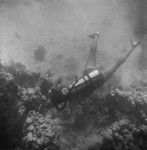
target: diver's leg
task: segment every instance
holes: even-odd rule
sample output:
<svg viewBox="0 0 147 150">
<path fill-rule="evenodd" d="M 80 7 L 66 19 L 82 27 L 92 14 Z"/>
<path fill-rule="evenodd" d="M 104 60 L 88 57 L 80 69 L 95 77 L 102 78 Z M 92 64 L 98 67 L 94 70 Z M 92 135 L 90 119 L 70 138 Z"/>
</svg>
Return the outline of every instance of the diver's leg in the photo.
<svg viewBox="0 0 147 150">
<path fill-rule="evenodd" d="M 90 49 L 90 51 L 87 62 L 86 63 L 85 69 L 88 69 L 90 67 L 96 67 L 96 59 L 97 45 L 98 40 L 99 36 L 99 33 L 91 35 L 88 37 L 92 38 L 92 43 Z"/>
</svg>

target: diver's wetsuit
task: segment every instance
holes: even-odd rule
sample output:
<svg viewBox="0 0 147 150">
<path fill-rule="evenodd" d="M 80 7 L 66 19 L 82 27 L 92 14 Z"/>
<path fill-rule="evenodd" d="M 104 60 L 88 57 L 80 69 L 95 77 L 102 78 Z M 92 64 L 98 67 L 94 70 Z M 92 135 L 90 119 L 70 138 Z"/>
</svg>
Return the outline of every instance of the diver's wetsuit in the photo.
<svg viewBox="0 0 147 150">
<path fill-rule="evenodd" d="M 98 76 L 93 77 L 95 78 L 90 78 L 89 80 L 84 82 L 80 85 L 76 86 L 74 86 L 68 89 L 68 93 L 64 95 L 62 92 L 55 89 L 52 89 L 52 93 L 51 97 L 52 103 L 56 106 L 57 106 L 64 102 L 65 104 L 68 101 L 74 100 L 80 98 L 78 97 L 83 98 L 90 96 L 95 90 L 103 85 L 106 80 L 105 79 L 104 75 L 100 73 L 99 72 Z"/>
</svg>

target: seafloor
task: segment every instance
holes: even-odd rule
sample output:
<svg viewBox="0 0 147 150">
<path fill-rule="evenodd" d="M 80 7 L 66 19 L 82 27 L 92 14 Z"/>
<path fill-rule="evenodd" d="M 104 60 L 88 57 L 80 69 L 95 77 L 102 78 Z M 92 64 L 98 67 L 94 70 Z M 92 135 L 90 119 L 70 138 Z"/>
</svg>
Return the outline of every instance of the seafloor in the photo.
<svg viewBox="0 0 147 150">
<path fill-rule="evenodd" d="M 18 63 L 13 63 L 10 65 L 1 65 L 0 68 L 0 137 L 0 149 L 5 150 L 72 150 L 147 150 L 147 86 L 145 83 L 137 81 L 133 83 L 129 87 L 125 88 L 119 84 L 117 80 L 118 85 L 113 86 L 116 81 L 114 76 L 106 87 L 106 85 L 100 90 L 95 92 L 91 98 L 84 99 L 74 108 L 75 114 L 75 123 L 68 123 L 69 113 L 68 109 L 60 112 L 53 107 L 48 96 L 48 90 L 53 86 L 52 75 L 49 71 L 46 74 L 42 75 L 38 73 L 31 72 L 26 70 L 25 66 Z"/>
</svg>

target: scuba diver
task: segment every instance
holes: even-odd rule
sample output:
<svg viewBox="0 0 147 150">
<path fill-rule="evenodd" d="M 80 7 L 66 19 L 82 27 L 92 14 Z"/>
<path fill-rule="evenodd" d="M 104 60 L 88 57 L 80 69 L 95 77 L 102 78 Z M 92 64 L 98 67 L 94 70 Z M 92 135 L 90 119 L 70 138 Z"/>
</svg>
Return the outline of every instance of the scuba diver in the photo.
<svg viewBox="0 0 147 150">
<path fill-rule="evenodd" d="M 96 33 L 88 36 L 92 39 L 92 43 L 90 48 L 90 52 L 87 63 L 86 64 L 86 68 L 80 78 L 76 79 L 76 81 L 70 85 L 69 84 L 69 88 L 60 88 L 60 91 L 59 89 L 53 88 L 50 90 L 51 102 L 60 110 L 64 109 L 67 105 L 67 103 L 79 99 L 79 97 L 83 99 L 89 97 L 95 90 L 99 88 L 113 75 L 128 58 L 133 51 L 140 43 L 141 42 L 131 42 L 131 48 L 122 58 L 118 59 L 114 65 L 110 68 L 102 72 L 99 71 L 96 67 L 96 60 L 97 44 L 99 36 L 99 33 Z M 59 88 L 61 85 L 62 84 L 58 84 Z"/>
</svg>

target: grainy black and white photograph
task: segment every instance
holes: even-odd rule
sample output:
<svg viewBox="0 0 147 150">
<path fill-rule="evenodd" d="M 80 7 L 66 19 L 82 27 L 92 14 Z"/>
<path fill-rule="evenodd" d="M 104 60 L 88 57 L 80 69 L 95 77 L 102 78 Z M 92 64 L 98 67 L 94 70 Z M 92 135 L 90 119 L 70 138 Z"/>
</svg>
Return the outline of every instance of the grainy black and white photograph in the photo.
<svg viewBox="0 0 147 150">
<path fill-rule="evenodd" d="M 0 0 L 0 150 L 147 150 L 147 0 Z"/>
</svg>

